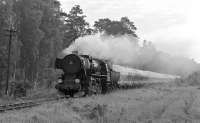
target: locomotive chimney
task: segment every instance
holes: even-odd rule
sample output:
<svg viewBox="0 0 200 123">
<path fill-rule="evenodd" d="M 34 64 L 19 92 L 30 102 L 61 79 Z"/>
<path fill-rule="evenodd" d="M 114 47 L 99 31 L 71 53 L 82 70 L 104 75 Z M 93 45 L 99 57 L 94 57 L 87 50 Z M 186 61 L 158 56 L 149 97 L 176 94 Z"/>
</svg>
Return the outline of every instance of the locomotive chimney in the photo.
<svg viewBox="0 0 200 123">
<path fill-rule="evenodd" d="M 74 54 L 78 55 L 78 50 L 74 50 L 73 52 L 72 50 L 72 54 Z"/>
</svg>

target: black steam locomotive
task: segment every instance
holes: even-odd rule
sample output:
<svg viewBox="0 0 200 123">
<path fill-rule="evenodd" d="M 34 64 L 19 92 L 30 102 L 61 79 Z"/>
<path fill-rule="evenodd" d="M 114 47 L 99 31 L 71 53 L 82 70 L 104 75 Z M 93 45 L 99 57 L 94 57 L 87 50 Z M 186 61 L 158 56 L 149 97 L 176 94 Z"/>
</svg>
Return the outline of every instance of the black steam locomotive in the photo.
<svg viewBox="0 0 200 123">
<path fill-rule="evenodd" d="M 120 73 L 115 71 L 113 71 L 111 62 L 106 62 L 106 61 L 94 58 L 91 57 L 87 55 L 71 54 L 67 55 L 63 58 L 57 58 L 55 62 L 55 65 L 56 69 L 61 69 L 63 72 L 62 76 L 58 78 L 58 82 L 55 87 L 55 88 L 66 95 L 69 95 L 73 97 L 74 94 L 78 92 L 84 92 L 84 95 L 98 94 L 105 93 L 117 87 L 118 85 L 118 81 L 120 77 Z"/>
</svg>

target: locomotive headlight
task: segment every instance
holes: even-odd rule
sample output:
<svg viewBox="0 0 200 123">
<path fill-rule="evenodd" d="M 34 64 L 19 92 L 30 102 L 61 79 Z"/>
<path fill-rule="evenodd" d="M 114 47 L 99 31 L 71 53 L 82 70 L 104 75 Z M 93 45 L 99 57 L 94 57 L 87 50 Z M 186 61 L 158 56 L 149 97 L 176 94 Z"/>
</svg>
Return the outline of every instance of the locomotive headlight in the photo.
<svg viewBox="0 0 200 123">
<path fill-rule="evenodd" d="M 76 84 L 80 83 L 80 79 L 75 79 L 75 83 L 78 83 Z"/>
<path fill-rule="evenodd" d="M 62 83 L 62 79 L 58 79 L 58 83 Z"/>
</svg>

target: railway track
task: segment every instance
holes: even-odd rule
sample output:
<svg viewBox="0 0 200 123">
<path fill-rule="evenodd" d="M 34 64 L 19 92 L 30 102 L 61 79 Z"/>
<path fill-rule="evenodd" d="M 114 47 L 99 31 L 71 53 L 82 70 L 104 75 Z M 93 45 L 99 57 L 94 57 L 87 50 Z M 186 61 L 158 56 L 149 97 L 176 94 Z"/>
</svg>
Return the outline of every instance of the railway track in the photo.
<svg viewBox="0 0 200 123">
<path fill-rule="evenodd" d="M 25 108 L 29 108 L 43 104 L 45 102 L 55 101 L 67 98 L 64 96 L 60 96 L 62 97 L 51 98 L 45 99 L 41 99 L 29 101 L 22 102 L 16 103 L 7 104 L 3 105 L 0 105 L 0 113 L 1 113 L 12 110 L 17 110 Z"/>
<path fill-rule="evenodd" d="M 40 105 L 46 102 L 55 101 L 67 98 L 66 96 L 59 96 L 61 97 L 52 98 L 40 99 L 36 100 L 32 100 L 16 103 L 6 104 L 4 105 L 0 105 L 0 113 L 1 113 L 11 110 L 17 110 L 25 108 L 29 108 Z M 146 81 L 132 82 L 124 81 L 120 83 L 119 84 L 118 90 L 119 89 L 123 89 L 138 88 L 143 87 L 145 85 L 158 84 L 163 83 L 167 83 L 168 81 L 154 80 L 150 81 L 148 79 L 146 83 Z"/>
</svg>

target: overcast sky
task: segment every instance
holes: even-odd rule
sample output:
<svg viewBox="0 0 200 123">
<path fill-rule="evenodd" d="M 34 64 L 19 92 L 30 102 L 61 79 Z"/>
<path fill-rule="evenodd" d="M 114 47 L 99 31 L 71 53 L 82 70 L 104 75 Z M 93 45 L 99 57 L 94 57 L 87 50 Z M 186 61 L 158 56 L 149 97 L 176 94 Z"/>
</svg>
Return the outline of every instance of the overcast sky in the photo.
<svg viewBox="0 0 200 123">
<path fill-rule="evenodd" d="M 100 18 L 109 18 L 113 20 L 119 20 L 121 17 L 126 16 L 135 23 L 136 27 L 138 28 L 137 33 L 141 39 L 145 39 L 154 43 L 158 49 L 162 50 L 171 54 L 179 55 L 195 59 L 196 61 L 200 62 L 200 18 L 200 0 L 60 0 L 62 5 L 62 9 L 67 12 L 75 5 L 80 5 L 83 10 L 84 14 L 88 17 L 86 19 L 92 26 L 94 22 Z"/>
</svg>

